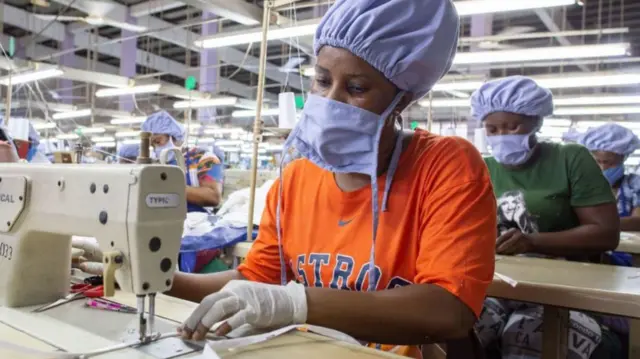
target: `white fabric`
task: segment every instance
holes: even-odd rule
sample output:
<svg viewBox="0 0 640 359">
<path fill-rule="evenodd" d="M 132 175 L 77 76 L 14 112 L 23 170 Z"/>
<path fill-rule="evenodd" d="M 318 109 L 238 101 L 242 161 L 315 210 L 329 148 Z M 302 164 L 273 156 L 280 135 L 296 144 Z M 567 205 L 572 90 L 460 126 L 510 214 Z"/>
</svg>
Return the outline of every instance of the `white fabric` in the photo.
<svg viewBox="0 0 640 359">
<path fill-rule="evenodd" d="M 241 280 L 232 280 L 219 291 L 204 298 L 185 323 L 186 329 L 195 330 L 200 324 L 209 329 L 215 324 L 228 317 L 226 321 L 233 330 L 245 324 L 249 324 L 257 328 L 271 328 L 280 327 L 292 324 L 302 324 L 306 322 L 307 316 L 307 307 L 305 287 L 301 284 L 292 282 L 285 286 L 267 284 Z"/>
<path fill-rule="evenodd" d="M 215 226 L 209 220 L 210 215 L 206 212 L 188 212 L 184 224 L 183 233 L 183 237 L 188 236 L 201 236 L 206 234 L 212 231 Z"/>
<path fill-rule="evenodd" d="M 246 227 L 248 223 L 248 218 L 250 189 L 246 188 L 233 192 L 223 204 L 217 214 L 220 218 L 216 225 L 223 225 L 231 227 Z M 267 195 L 269 190 L 275 181 L 269 180 L 264 183 L 261 187 L 256 188 L 253 218 L 253 224 L 259 224 L 265 207 Z"/>
</svg>

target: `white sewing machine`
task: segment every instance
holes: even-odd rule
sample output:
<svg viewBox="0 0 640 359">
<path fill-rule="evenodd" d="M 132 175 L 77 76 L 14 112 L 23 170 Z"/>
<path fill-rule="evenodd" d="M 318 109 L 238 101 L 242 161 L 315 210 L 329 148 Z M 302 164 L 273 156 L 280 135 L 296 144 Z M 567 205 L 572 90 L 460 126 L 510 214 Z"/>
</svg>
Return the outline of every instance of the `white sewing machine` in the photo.
<svg viewBox="0 0 640 359">
<path fill-rule="evenodd" d="M 173 166 L 110 165 L 106 166 L 15 164 L 1 163 L 0 168 L 0 309 L 40 305 L 53 302 L 68 295 L 70 284 L 71 235 L 95 237 L 104 253 L 104 274 L 105 296 L 113 295 L 115 280 L 123 291 L 134 293 L 138 297 L 139 329 L 141 339 L 153 331 L 155 294 L 170 289 L 177 261 L 186 209 L 184 172 Z M 149 329 L 144 316 L 144 302 L 149 296 Z"/>
</svg>

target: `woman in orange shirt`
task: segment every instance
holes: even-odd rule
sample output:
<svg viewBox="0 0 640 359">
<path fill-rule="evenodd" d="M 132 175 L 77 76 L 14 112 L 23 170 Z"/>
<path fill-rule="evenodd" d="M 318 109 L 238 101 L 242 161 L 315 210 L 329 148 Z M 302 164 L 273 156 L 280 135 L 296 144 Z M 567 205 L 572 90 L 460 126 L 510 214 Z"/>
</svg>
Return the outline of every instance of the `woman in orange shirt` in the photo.
<svg viewBox="0 0 640 359">
<path fill-rule="evenodd" d="M 480 312 L 487 288 L 493 277 L 496 228 L 496 204 L 487 168 L 471 143 L 459 138 L 437 136 L 424 131 L 402 131 L 400 114 L 408 105 L 424 96 L 448 70 L 456 50 L 459 20 L 451 0 L 338 0 L 323 18 L 315 35 L 316 75 L 300 121 L 285 143 L 285 149 L 294 148 L 303 158 L 291 161 L 268 195 L 257 238 L 244 263 L 238 269 L 210 275 L 177 274 L 170 294 L 201 303 L 181 329 L 185 338 L 202 339 L 215 322 L 225 321 L 215 333 L 223 334 L 244 323 L 269 328 L 298 323 L 308 323 L 338 330 L 364 341 L 397 345 L 409 345 L 466 336 Z"/>
</svg>

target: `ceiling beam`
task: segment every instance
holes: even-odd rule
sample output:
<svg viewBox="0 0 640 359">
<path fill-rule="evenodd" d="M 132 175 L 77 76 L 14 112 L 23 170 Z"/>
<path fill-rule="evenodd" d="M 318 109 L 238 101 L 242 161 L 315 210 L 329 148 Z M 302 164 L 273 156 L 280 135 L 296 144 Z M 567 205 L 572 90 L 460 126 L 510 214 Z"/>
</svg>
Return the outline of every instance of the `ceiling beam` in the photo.
<svg viewBox="0 0 640 359">
<path fill-rule="evenodd" d="M 31 32 L 35 32 L 42 31 L 41 35 L 48 38 L 61 42 L 64 40 L 64 24 L 57 22 L 53 22 L 45 29 L 46 24 L 50 22 L 40 19 L 25 11 L 5 4 L 4 7 L 4 22 L 13 26 L 19 27 Z M 163 72 L 169 73 L 184 78 L 192 74 L 187 66 L 181 63 L 138 49 L 136 53 L 136 63 Z M 255 98 L 255 89 L 240 83 L 224 78 L 219 78 L 219 85 L 220 90 L 232 93 L 236 95 L 251 98 Z M 121 58 L 121 43 L 117 43 L 106 46 L 99 47 L 99 52 L 117 58 Z M 36 59 L 47 60 L 47 56 L 53 52 L 54 50 L 38 45 L 38 51 L 33 51 L 35 44 L 30 44 L 26 50 L 29 53 L 31 51 L 40 56 L 27 56 Z M 74 43 L 75 47 L 86 48 L 90 47 L 91 43 L 90 35 L 87 33 L 76 33 L 74 37 Z M 98 36 L 97 42 L 109 41 L 109 39 Z M 272 95 L 268 99 L 275 100 L 278 96 Z M 87 64 L 84 60 L 81 64 Z"/>
<path fill-rule="evenodd" d="M 170 0 L 153 0 L 151 1 L 143 2 L 139 4 L 130 7 L 130 12 L 131 16 L 135 17 L 139 17 L 165 11 L 184 6 L 185 5 L 182 1 Z"/>
<path fill-rule="evenodd" d="M 541 21 L 547 28 L 551 32 L 556 32 L 569 31 L 573 30 L 571 26 L 565 18 L 564 25 L 562 22 L 562 17 L 564 13 L 561 11 L 550 10 L 544 9 L 536 9 L 535 12 L 538 17 Z M 576 45 L 572 40 L 566 37 L 560 36 L 556 36 L 557 41 L 563 46 L 567 46 Z M 588 72 L 590 71 L 589 67 L 582 65 L 577 66 L 582 70 Z"/>
<path fill-rule="evenodd" d="M 145 15 L 137 18 L 137 25 L 146 27 L 149 29 L 169 29 L 163 31 L 151 32 L 148 36 L 155 38 L 198 52 L 205 51 L 201 48 L 197 47 L 192 43 L 200 36 L 183 28 L 175 28 L 175 25 L 149 15 Z M 303 91 L 308 90 L 310 86 L 310 81 L 296 74 L 286 73 L 280 72 L 276 66 L 268 65 L 266 71 L 266 77 L 271 80 L 283 83 L 287 82 L 291 87 Z M 257 6 L 246 3 L 247 4 L 236 1 L 220 0 L 208 0 L 207 3 L 216 6 L 223 7 L 228 11 L 236 9 L 242 13 L 242 9 L 245 9 L 245 13 L 255 12 L 255 8 L 260 9 L 260 17 L 263 11 Z M 243 52 L 229 47 L 222 50 L 218 48 L 218 59 L 223 62 L 239 65 L 245 57 Z M 122 22 L 126 17 L 128 11 L 127 7 L 112 1 L 105 1 L 114 8 L 106 15 L 111 19 Z M 259 59 L 250 55 L 246 57 L 243 68 L 248 71 L 253 73 L 258 74 L 259 70 Z M 65 0 L 54 0 L 62 4 L 70 5 L 78 10 L 83 11 L 88 10 L 87 6 L 83 6 L 81 1 Z"/>
<path fill-rule="evenodd" d="M 261 7 L 244 1 L 234 0 L 236 1 L 222 0 L 181 0 L 185 4 L 194 7 L 205 12 L 209 12 L 219 16 L 247 26 L 253 26 L 261 24 L 263 11 Z"/>
</svg>

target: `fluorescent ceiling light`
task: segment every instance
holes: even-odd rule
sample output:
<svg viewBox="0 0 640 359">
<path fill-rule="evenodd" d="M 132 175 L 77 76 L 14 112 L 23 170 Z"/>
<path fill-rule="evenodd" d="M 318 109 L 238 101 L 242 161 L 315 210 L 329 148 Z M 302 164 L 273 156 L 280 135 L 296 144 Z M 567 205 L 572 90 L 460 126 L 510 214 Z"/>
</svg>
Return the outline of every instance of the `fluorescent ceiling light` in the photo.
<svg viewBox="0 0 640 359">
<path fill-rule="evenodd" d="M 116 147 L 116 142 L 100 142 L 94 144 L 94 147 L 103 148 L 112 148 Z"/>
<path fill-rule="evenodd" d="M 576 124 L 576 128 L 585 130 L 589 128 L 598 127 L 607 124 L 611 123 L 615 123 L 621 126 L 623 126 L 632 130 L 640 130 L 640 122 L 620 121 L 578 121 Z"/>
<path fill-rule="evenodd" d="M 598 105 L 628 104 L 635 104 L 640 103 L 640 96 L 626 95 L 607 96 L 606 94 L 603 94 L 599 96 L 585 96 L 570 98 L 562 98 L 554 99 L 554 105 L 562 106 L 583 105 L 581 106 Z"/>
<path fill-rule="evenodd" d="M 559 115 L 601 115 L 608 114 L 606 115 L 619 114 L 635 114 L 640 113 L 640 106 L 617 106 L 615 107 L 569 107 L 559 108 L 554 111 L 554 114 Z"/>
<path fill-rule="evenodd" d="M 115 141 L 115 137 L 111 136 L 92 136 L 91 139 L 92 141 L 97 142 L 111 142 Z"/>
<path fill-rule="evenodd" d="M 78 118 L 84 117 L 91 116 L 91 110 L 89 109 L 85 109 L 81 110 L 64 112 L 61 112 L 53 114 L 52 117 L 55 120 L 60 120 Z"/>
<path fill-rule="evenodd" d="M 85 134 L 98 134 L 103 133 L 107 130 L 105 128 L 101 127 L 82 127 L 77 129 L 78 132 L 84 135 Z"/>
<path fill-rule="evenodd" d="M 260 43 L 262 40 L 262 30 L 257 28 L 247 31 L 240 31 L 216 35 L 198 40 L 194 42 L 195 46 L 206 48 L 215 48 L 252 43 Z M 301 21 L 297 25 L 277 28 L 270 28 L 267 34 L 267 40 L 276 40 L 302 36 L 314 35 L 319 23 L 319 19 L 311 19 L 313 20 Z"/>
<path fill-rule="evenodd" d="M 46 70 L 31 71 L 13 74 L 10 76 L 5 76 L 0 79 L 0 84 L 7 86 L 11 81 L 11 85 L 15 85 L 42 80 L 50 78 L 59 77 L 65 73 L 61 70 L 56 68 L 44 69 Z"/>
<path fill-rule="evenodd" d="M 598 96 L 589 96 L 554 98 L 554 105 L 561 106 L 572 106 L 579 105 L 583 106 L 596 105 L 633 104 L 637 104 L 640 103 L 640 96 L 630 95 L 613 95 L 603 94 Z M 434 108 L 439 108 L 470 107 L 470 99 L 433 99 L 430 105 Z M 425 107 L 429 107 L 430 102 L 428 99 L 419 100 L 419 105 Z"/>
<path fill-rule="evenodd" d="M 191 139 L 189 140 L 189 144 L 193 145 L 200 144 L 210 144 L 216 142 L 216 139 L 212 138 L 200 138 L 196 139 Z"/>
<path fill-rule="evenodd" d="M 573 121 L 569 119 L 553 118 L 545 118 L 543 121 L 543 126 L 548 127 L 546 126 L 555 127 L 567 127 L 571 126 L 572 122 Z"/>
<path fill-rule="evenodd" d="M 121 144 L 127 145 L 134 144 L 140 144 L 140 140 L 138 139 L 127 139 L 129 140 L 123 140 L 118 142 Z"/>
<path fill-rule="evenodd" d="M 232 113 L 232 117 L 234 118 L 238 118 L 255 117 L 256 115 L 256 110 L 239 110 L 237 111 L 233 111 Z M 278 116 L 279 114 L 279 108 L 267 109 L 266 108 L 262 110 L 261 115 L 264 116 Z"/>
<path fill-rule="evenodd" d="M 454 4 L 460 16 L 468 16 L 478 14 L 497 13 L 522 10 L 526 10 L 570 5 L 575 4 L 576 0 L 475 0 L 471 1 L 456 1 Z M 194 42 L 195 46 L 206 48 L 214 48 L 239 45 L 253 43 L 260 43 L 262 40 L 262 32 L 260 28 L 254 28 L 247 31 L 240 31 L 216 35 L 200 39 Z M 317 18 L 304 21 L 300 21 L 296 25 L 284 27 L 271 27 L 267 33 L 267 40 L 275 40 L 314 35 L 321 19 Z"/>
<path fill-rule="evenodd" d="M 563 88 L 601 87 L 608 86 L 620 86 L 640 84 L 640 74 L 629 73 L 625 74 L 598 74 L 586 75 L 580 74 L 576 76 L 572 72 L 554 77 L 532 77 L 539 85 L 550 89 Z M 433 88 L 434 91 L 448 91 L 453 90 L 472 91 L 477 89 L 485 83 L 481 81 L 461 81 L 459 82 L 449 82 L 436 84 Z"/>
<path fill-rule="evenodd" d="M 209 135 L 223 135 L 228 134 L 232 135 L 237 134 L 243 134 L 247 133 L 247 132 L 240 128 L 215 128 L 211 129 L 205 129 L 202 133 Z"/>
<path fill-rule="evenodd" d="M 55 137 L 59 140 L 72 140 L 79 139 L 79 136 L 76 134 L 61 134 Z"/>
<path fill-rule="evenodd" d="M 55 123 L 51 122 L 48 122 L 44 123 L 37 123 L 33 124 L 34 129 L 37 130 L 52 129 L 57 127 L 57 125 Z"/>
<path fill-rule="evenodd" d="M 457 53 L 453 61 L 453 65 L 462 65 L 492 63 L 526 62 L 533 61 L 591 58 L 622 56 L 627 55 L 630 47 L 629 43 L 618 43 L 614 44 L 583 45 L 567 46 L 561 46 L 494 51 L 467 52 Z"/>
<path fill-rule="evenodd" d="M 142 116 L 138 117 L 120 118 L 114 118 L 109 122 L 113 125 L 119 125 L 134 124 L 138 124 L 144 122 L 146 119 L 146 117 Z"/>
<path fill-rule="evenodd" d="M 216 142 L 216 145 L 221 146 L 240 146 L 244 144 L 246 142 L 239 140 L 220 140 Z"/>
<path fill-rule="evenodd" d="M 458 12 L 459 16 L 465 16 L 481 14 L 495 13 L 515 11 L 528 10 L 552 7 L 572 5 L 576 3 L 576 0 L 500 0 L 468 0 L 466 1 L 455 1 L 454 4 Z"/>
<path fill-rule="evenodd" d="M 153 93 L 158 92 L 161 86 L 160 84 L 152 84 L 146 85 L 127 87 L 117 88 L 107 88 L 101 89 L 95 92 L 95 96 L 100 98 L 105 97 L 109 97 L 127 95 L 143 94 L 148 93 Z"/>
<path fill-rule="evenodd" d="M 234 97 L 220 97 L 222 98 L 202 99 L 195 100 L 189 101 L 178 101 L 173 104 L 173 109 L 201 108 L 207 107 L 226 106 L 232 106 L 237 103 L 238 99 Z"/>
<path fill-rule="evenodd" d="M 140 131 L 121 131 L 115 133 L 115 137 L 121 138 L 122 137 L 133 137 L 138 136 L 140 135 Z"/>
</svg>

